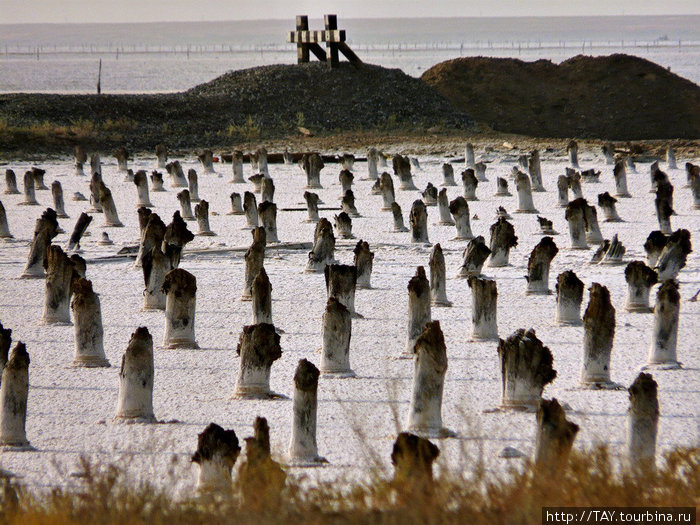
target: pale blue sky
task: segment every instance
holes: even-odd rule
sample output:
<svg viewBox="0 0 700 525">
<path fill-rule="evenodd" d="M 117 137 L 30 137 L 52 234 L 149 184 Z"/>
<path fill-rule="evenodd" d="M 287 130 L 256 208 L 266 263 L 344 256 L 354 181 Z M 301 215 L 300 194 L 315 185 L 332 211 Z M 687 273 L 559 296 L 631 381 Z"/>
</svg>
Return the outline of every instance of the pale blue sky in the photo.
<svg viewBox="0 0 700 525">
<path fill-rule="evenodd" d="M 0 23 L 129 22 L 228 20 L 239 20 L 277 18 L 291 18 L 298 14 L 307 14 L 316 19 L 326 13 L 335 13 L 344 18 L 509 16 L 567 16 L 700 14 L 700 0 L 624 0 L 620 1 L 600 0 L 441 0 L 434 2 L 423 0 L 335 0 L 323 1 L 305 0 L 293 2 L 285 0 L 108 0 L 0 0 Z"/>
</svg>

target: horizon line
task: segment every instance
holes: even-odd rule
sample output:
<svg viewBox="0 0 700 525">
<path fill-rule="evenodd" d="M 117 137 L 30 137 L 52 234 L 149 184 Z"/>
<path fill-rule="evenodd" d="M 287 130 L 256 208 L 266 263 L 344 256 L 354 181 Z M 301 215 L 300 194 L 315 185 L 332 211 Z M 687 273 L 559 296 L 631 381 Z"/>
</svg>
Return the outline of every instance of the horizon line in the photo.
<svg viewBox="0 0 700 525">
<path fill-rule="evenodd" d="M 503 16 L 495 15 L 482 16 L 478 15 L 466 16 L 422 16 L 376 17 L 342 17 L 342 20 L 356 20 L 360 21 L 371 20 L 444 20 L 467 19 L 553 19 L 576 18 L 580 19 L 591 18 L 648 18 L 671 17 L 700 17 L 700 11 L 689 13 L 649 14 L 624 14 L 602 15 L 511 15 Z M 0 23 L 0 26 L 38 25 L 123 25 L 173 23 L 210 23 L 245 22 L 257 22 L 288 21 L 291 17 L 257 19 L 255 18 L 230 19 L 222 20 L 162 20 L 140 21 L 103 22 L 18 22 Z M 323 19 L 323 15 L 333 13 L 326 13 L 316 16 L 308 16 L 314 20 Z"/>
</svg>

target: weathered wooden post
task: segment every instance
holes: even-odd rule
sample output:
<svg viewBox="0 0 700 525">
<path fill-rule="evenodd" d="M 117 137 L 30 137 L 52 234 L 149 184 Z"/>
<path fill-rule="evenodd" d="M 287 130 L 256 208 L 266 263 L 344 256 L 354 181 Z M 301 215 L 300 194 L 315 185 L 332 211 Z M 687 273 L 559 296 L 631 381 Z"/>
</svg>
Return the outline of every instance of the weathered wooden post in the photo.
<svg viewBox="0 0 700 525">
<path fill-rule="evenodd" d="M 329 297 L 327 302 L 325 311 L 323 315 L 321 373 L 334 377 L 356 377 L 350 366 L 349 353 L 352 328 L 352 318 L 348 309 L 334 297 Z"/>
<path fill-rule="evenodd" d="M 569 185 L 569 188 L 571 191 L 574 199 L 584 198 L 582 190 L 581 181 L 581 174 L 570 168 L 566 168 L 566 173 Z"/>
<path fill-rule="evenodd" d="M 429 182 L 426 188 L 422 193 L 423 201 L 426 206 L 437 206 L 438 191 L 436 187 Z"/>
<path fill-rule="evenodd" d="M 81 145 L 76 145 L 73 150 L 74 158 L 74 165 L 75 169 L 74 174 L 77 176 L 85 176 L 84 169 L 84 164 L 88 159 L 84 147 Z"/>
<path fill-rule="evenodd" d="M 272 285 L 263 266 L 254 280 L 251 288 L 252 296 L 252 324 L 266 323 L 273 324 L 272 319 Z"/>
<path fill-rule="evenodd" d="M 567 151 L 569 158 L 570 165 L 574 169 L 580 169 L 578 161 L 578 146 L 576 140 L 570 140 L 567 146 Z"/>
<path fill-rule="evenodd" d="M 444 163 L 442 167 L 443 179 L 443 183 L 440 185 L 444 187 L 451 186 L 455 186 L 457 185 L 454 179 L 454 170 L 452 165 L 448 163 Z"/>
<path fill-rule="evenodd" d="M 438 194 L 437 203 L 439 218 L 438 225 L 456 225 L 451 216 L 451 212 L 449 206 L 449 201 L 446 188 L 442 188 Z"/>
<path fill-rule="evenodd" d="M 463 261 L 461 266 L 457 275 L 458 278 L 467 278 L 471 276 L 477 276 L 481 275 L 481 270 L 485 261 L 491 253 L 491 250 L 487 247 L 483 236 L 478 236 L 471 240 L 463 252 Z"/>
<path fill-rule="evenodd" d="M 213 165 L 213 154 L 212 150 L 208 149 L 204 149 L 199 155 L 198 153 L 198 158 L 203 167 L 204 173 L 215 173 Z"/>
<path fill-rule="evenodd" d="M 265 229 L 267 242 L 276 243 L 280 242 L 277 235 L 277 226 L 276 222 L 277 214 L 277 205 L 268 201 L 264 201 L 258 205 L 258 216 L 262 225 Z"/>
<path fill-rule="evenodd" d="M 0 239 L 12 239 L 13 237 L 10 232 L 8 223 L 7 218 L 6 211 L 1 201 L 0 204 Z"/>
<path fill-rule="evenodd" d="M 35 206 L 40 205 L 36 199 L 34 180 L 34 176 L 32 171 L 26 171 L 24 176 L 23 183 L 24 201 L 17 205 L 24 206 Z"/>
<path fill-rule="evenodd" d="M 150 200 L 148 185 L 148 181 L 147 174 L 145 170 L 139 170 L 135 173 L 133 181 L 137 188 L 137 193 L 138 199 L 137 204 L 137 208 L 145 207 L 148 208 L 152 208 L 153 206 Z"/>
<path fill-rule="evenodd" d="M 569 178 L 565 175 L 560 175 L 557 180 L 557 185 L 558 197 L 557 206 L 562 208 L 566 208 L 568 206 L 569 202 L 568 192 L 569 188 Z"/>
<path fill-rule="evenodd" d="M 81 278 L 73 282 L 73 294 L 71 305 L 74 321 L 75 351 L 73 365 L 79 367 L 109 367 L 110 363 L 105 356 L 103 340 L 103 329 L 99 296 L 93 291 L 91 281 Z"/>
<path fill-rule="evenodd" d="M 171 187 L 178 188 L 188 188 L 188 183 L 185 177 L 184 172 L 179 161 L 175 160 L 176 161 L 171 162 L 166 165 L 166 169 L 168 173 L 172 178 Z"/>
<path fill-rule="evenodd" d="M 465 168 L 474 168 L 475 164 L 475 155 L 473 145 L 470 141 L 465 144 Z"/>
<path fill-rule="evenodd" d="M 78 248 L 80 240 L 87 229 L 93 218 L 89 215 L 83 211 L 79 217 L 75 224 L 74 229 L 71 235 L 67 245 L 67 251 L 71 251 Z"/>
<path fill-rule="evenodd" d="M 241 451 L 238 439 L 234 430 L 226 430 L 214 423 L 210 423 L 198 437 L 198 444 L 197 449 L 191 458 L 192 462 L 199 465 L 199 473 L 197 483 L 197 490 L 200 494 L 217 495 L 225 499 L 231 498 L 232 492 L 232 480 L 231 471 Z"/>
<path fill-rule="evenodd" d="M 153 410 L 153 394 L 154 374 L 153 341 L 147 327 L 140 327 L 132 334 L 125 353 L 123 356 L 119 376 L 119 393 L 117 411 L 113 421 L 152 423 L 156 422 Z"/>
<path fill-rule="evenodd" d="M 241 150 L 235 149 L 232 154 L 232 179 L 228 182 L 238 184 L 245 183 L 243 172 L 243 153 Z"/>
<path fill-rule="evenodd" d="M 688 254 L 692 253 L 692 248 L 689 231 L 685 229 L 675 230 L 668 239 L 668 241 L 659 255 L 658 259 L 654 268 L 657 270 L 659 282 L 669 279 L 675 279 L 678 275 L 681 269 L 685 267 Z"/>
<path fill-rule="evenodd" d="M 565 467 L 579 429 L 578 425 L 567 420 L 564 410 L 556 399 L 548 400 L 542 399 L 537 408 L 537 429 L 534 460 L 536 469 L 540 472 L 550 475 L 559 476 Z"/>
<path fill-rule="evenodd" d="M 392 160 L 392 162 L 394 173 L 399 179 L 399 189 L 405 191 L 413 191 L 418 190 L 414 183 L 411 172 L 411 165 L 407 156 L 395 155 Z"/>
<path fill-rule="evenodd" d="M 183 269 L 177 268 L 167 273 L 164 280 L 162 289 L 166 296 L 164 347 L 169 348 L 199 348 L 195 338 L 195 327 L 196 293 L 197 289 L 195 276 Z"/>
<path fill-rule="evenodd" d="M 452 215 L 457 232 L 457 234 L 454 240 L 471 240 L 474 236 L 471 229 L 469 213 L 470 215 L 469 206 L 466 200 L 463 196 L 459 196 L 450 202 L 449 206 L 449 210 Z"/>
<path fill-rule="evenodd" d="M 551 262 L 559 251 L 552 238 L 547 236 L 542 238 L 540 242 L 535 247 L 531 253 L 528 262 L 528 275 L 526 278 L 528 284 L 526 294 L 551 294 L 548 283 Z"/>
<path fill-rule="evenodd" d="M 610 359 L 615 331 L 615 309 L 611 303 L 609 290 L 598 283 L 593 283 L 590 289 L 590 300 L 583 317 L 584 331 L 584 352 L 581 382 L 582 387 L 597 389 L 602 388 L 615 389 L 620 386 L 610 380 Z"/>
<path fill-rule="evenodd" d="M 519 329 L 505 340 L 499 339 L 498 353 L 501 364 L 502 382 L 502 400 L 501 407 L 505 409 L 528 410 L 535 410 L 540 402 L 544 387 L 555 379 L 557 373 L 553 368 L 553 357 L 549 349 L 538 339 L 534 330 Z"/>
<path fill-rule="evenodd" d="M 585 250 L 589 248 L 586 239 L 586 220 L 585 209 L 587 206 L 585 199 L 576 199 L 568 204 L 566 208 L 565 217 L 567 221 L 570 235 L 571 244 L 570 249 L 575 250 Z"/>
<path fill-rule="evenodd" d="M 677 281 L 669 279 L 662 283 L 657 293 L 656 304 L 654 310 L 654 323 L 651 344 L 646 366 L 653 366 L 668 369 L 680 368 L 680 364 L 677 360 L 676 353 L 679 320 L 680 302 L 679 286 Z"/>
<path fill-rule="evenodd" d="M 293 412 L 292 431 L 288 451 L 288 460 L 291 466 L 312 466 L 321 463 L 327 463 L 326 459 L 318 455 L 316 435 L 317 417 L 317 395 L 319 371 L 312 363 L 305 359 L 300 359 L 294 375 L 295 387 L 293 397 Z"/>
<path fill-rule="evenodd" d="M 540 226 L 540 233 L 544 235 L 558 235 L 558 233 L 553 227 L 553 221 L 541 216 L 537 216 L 537 219 Z"/>
<path fill-rule="evenodd" d="M 197 203 L 201 200 L 198 194 L 198 176 L 196 170 L 192 169 L 189 169 L 187 174 L 188 186 L 191 202 Z"/>
<path fill-rule="evenodd" d="M 157 160 L 157 168 L 161 169 L 165 169 L 167 162 L 168 154 L 168 150 L 165 144 L 160 143 L 156 145 L 155 152 Z"/>
<path fill-rule="evenodd" d="M 251 245 L 244 255 L 245 263 L 244 289 L 240 301 L 248 301 L 252 300 L 252 288 L 253 282 L 262 267 L 264 262 L 266 242 L 266 235 L 264 227 L 257 227 L 252 230 L 253 240 Z"/>
<path fill-rule="evenodd" d="M 3 327 L 0 321 L 0 384 L 2 372 L 7 363 L 12 340 L 12 329 L 6 328 Z"/>
<path fill-rule="evenodd" d="M 198 230 L 197 235 L 204 236 L 217 236 L 210 228 L 209 221 L 209 204 L 206 200 L 202 200 L 195 206 L 195 210 L 194 214 L 196 218 L 198 225 Z"/>
<path fill-rule="evenodd" d="M 398 436 L 393 446 L 391 457 L 394 473 L 392 484 L 400 490 L 403 501 L 408 501 L 415 497 L 424 498 L 433 492 L 433 479 L 432 464 L 439 455 L 439 448 L 426 439 L 407 432 L 402 432 Z"/>
<path fill-rule="evenodd" d="M 259 219 L 256 199 L 254 193 L 246 191 L 244 193 L 243 204 L 243 208 L 246 218 L 246 225 L 240 228 L 243 230 L 250 230 L 258 227 Z"/>
<path fill-rule="evenodd" d="M 452 302 L 448 300 L 446 293 L 446 274 L 445 261 L 442 249 L 438 242 L 432 249 L 429 262 L 430 274 L 430 285 L 431 303 L 433 306 L 452 307 Z"/>
<path fill-rule="evenodd" d="M 454 436 L 455 432 L 443 427 L 441 413 L 444 383 L 444 379 L 448 365 L 444 336 L 441 330 L 439 321 L 433 321 L 427 323 L 416 341 L 414 351 L 415 355 L 414 364 L 413 385 L 406 429 L 420 436 L 442 438 Z"/>
<path fill-rule="evenodd" d="M 341 212 L 340 214 L 334 216 L 334 223 L 336 231 L 339 237 L 346 239 L 351 239 L 355 238 L 352 232 L 352 220 L 349 215 L 345 212 Z"/>
<path fill-rule="evenodd" d="M 628 190 L 626 169 L 624 160 L 621 159 L 616 161 L 614 166 L 613 173 L 614 176 L 616 189 L 615 194 L 617 197 L 624 198 L 631 198 L 631 195 Z"/>
<path fill-rule="evenodd" d="M 272 364 L 281 357 L 282 353 L 280 343 L 280 336 L 271 324 L 245 325 L 242 330 L 236 352 L 240 357 L 239 371 L 233 398 L 254 399 L 264 399 L 275 397 L 274 393 L 270 391 L 270 373 Z"/>
<path fill-rule="evenodd" d="M 354 256 L 354 264 L 357 269 L 357 288 L 366 289 L 371 289 L 371 277 L 373 266 L 374 253 L 370 251 L 369 243 L 360 239 L 353 250 Z"/>
<path fill-rule="evenodd" d="M 354 194 L 352 190 L 347 190 L 343 196 L 341 203 L 341 207 L 342 211 L 346 213 L 351 217 L 361 217 L 355 206 L 355 198 Z"/>
<path fill-rule="evenodd" d="M 611 165 L 615 163 L 614 155 L 615 153 L 615 149 L 613 144 L 607 141 L 601 148 L 605 161 L 607 165 Z"/>
<path fill-rule="evenodd" d="M 263 202 L 267 201 L 270 202 L 274 202 L 275 185 L 273 179 L 268 177 L 263 177 L 261 184 L 261 201 Z"/>
<path fill-rule="evenodd" d="M 3 193 L 7 195 L 20 194 L 19 189 L 18 191 L 15 173 L 12 169 L 6 169 L 5 174 L 5 182 L 6 188 Z"/>
<path fill-rule="evenodd" d="M 461 177 L 463 186 L 463 198 L 469 201 L 475 201 L 479 199 L 476 196 L 476 191 L 478 184 L 478 180 L 475 175 L 474 169 L 468 168 L 461 173 Z"/>
<path fill-rule="evenodd" d="M 0 447 L 18 450 L 32 450 L 26 436 L 25 428 L 29 387 L 29 370 L 30 359 L 24 343 L 19 340 L 11 353 L 3 369 L 0 387 Z"/>
<path fill-rule="evenodd" d="M 611 196 L 607 191 L 603 193 L 598 195 L 598 205 L 603 211 L 605 218 L 605 222 L 624 222 L 620 217 L 617 212 L 616 207 L 617 199 Z"/>
<path fill-rule="evenodd" d="M 539 152 L 536 148 L 530 152 L 530 155 L 528 161 L 528 168 L 530 176 L 532 180 L 532 190 L 536 192 L 544 192 L 546 191 L 543 185 L 541 169 L 540 157 Z"/>
<path fill-rule="evenodd" d="M 498 340 L 497 314 L 497 284 L 495 280 L 480 277 L 472 275 L 468 277 L 468 284 L 472 293 L 472 326 L 471 339 L 477 341 Z"/>
<path fill-rule="evenodd" d="M 323 189 L 320 180 L 320 174 L 321 170 L 324 166 L 321 156 L 317 153 L 308 153 L 304 154 L 300 163 L 301 166 L 307 177 L 307 184 L 304 189 Z"/>
<path fill-rule="evenodd" d="M 503 218 L 499 218 L 496 223 L 492 224 L 490 228 L 491 237 L 490 238 L 490 246 L 491 254 L 487 264 L 490 267 L 504 267 L 509 265 L 509 253 L 511 248 L 517 246 L 518 237 L 515 235 L 515 231 L 513 225 Z"/>
<path fill-rule="evenodd" d="M 649 296 L 651 287 L 658 282 L 657 273 L 641 261 L 632 261 L 625 267 L 625 277 L 628 287 L 628 292 L 626 304 L 626 310 L 630 312 L 640 312 L 647 313 L 651 311 L 649 304 Z"/>
<path fill-rule="evenodd" d="M 539 213 L 539 211 L 535 208 L 532 196 L 532 189 L 530 179 L 528 175 L 514 168 L 515 174 L 515 182 L 518 199 L 518 208 L 514 211 L 517 213 Z"/>
<path fill-rule="evenodd" d="M 104 183 L 100 180 L 98 185 L 99 191 L 99 201 L 104 214 L 106 227 L 123 227 L 123 225 L 119 219 L 116 206 L 111 192 Z"/>
<path fill-rule="evenodd" d="M 392 206 L 395 202 L 395 193 L 394 189 L 393 180 L 390 174 L 386 172 L 383 172 L 379 179 L 380 188 L 383 201 L 383 205 L 381 210 L 386 211 L 392 210 Z"/>
<path fill-rule="evenodd" d="M 195 218 L 192 211 L 191 204 L 190 194 L 188 189 L 184 189 L 177 194 L 177 198 L 180 204 L 181 217 L 186 220 L 195 220 Z"/>
<path fill-rule="evenodd" d="M 368 176 L 366 180 L 376 181 L 378 177 L 378 170 L 379 154 L 376 148 L 370 147 L 368 150 L 367 154 Z"/>
<path fill-rule="evenodd" d="M 150 176 L 152 188 L 152 192 L 164 192 L 166 191 L 163 185 L 163 175 L 159 171 L 153 170 Z"/>
<path fill-rule="evenodd" d="M 673 209 L 673 194 L 674 190 L 673 186 L 669 181 L 663 180 L 658 180 L 657 185 L 655 203 L 656 212 L 661 232 L 667 235 L 672 234 L 671 223 L 671 216 L 675 213 Z"/>
<path fill-rule="evenodd" d="M 71 325 L 70 308 L 70 301 L 72 292 L 73 270 L 74 264 L 58 245 L 50 245 L 47 249 L 47 254 L 44 266 L 46 270 L 44 307 L 41 323 L 55 325 Z"/>
<path fill-rule="evenodd" d="M 391 204 L 391 209 L 393 217 L 393 233 L 405 232 L 409 231 L 404 224 L 401 207 L 396 201 Z"/>
<path fill-rule="evenodd" d="M 584 284 L 573 271 L 569 270 L 558 275 L 556 286 L 556 309 L 555 320 L 559 325 L 570 326 L 580 326 L 582 322 L 580 311 L 584 290 Z"/>
<path fill-rule="evenodd" d="M 51 244 L 51 240 L 58 234 L 58 225 L 56 213 L 53 209 L 47 208 L 42 214 L 40 218 L 36 220 L 33 239 L 31 244 L 27 263 L 23 272 L 20 278 L 42 278 L 45 276 L 44 269 L 44 261 L 46 260 L 48 249 Z"/>
<path fill-rule="evenodd" d="M 318 223 L 320 218 L 319 219 L 318 208 L 319 198 L 318 194 L 306 191 L 305 191 L 303 196 L 306 202 L 308 218 L 303 222 L 310 223 Z"/>
<path fill-rule="evenodd" d="M 61 184 L 59 181 L 56 180 L 51 183 L 51 190 L 55 209 L 57 213 L 57 218 L 69 218 L 65 211 L 64 204 L 63 192 Z"/>
<path fill-rule="evenodd" d="M 677 166 L 675 154 L 673 147 L 669 144 L 666 149 L 666 160 L 668 169 L 677 169 Z"/>
<path fill-rule="evenodd" d="M 411 227 L 411 243 L 429 243 L 428 235 L 427 216 L 427 212 L 426 207 L 421 200 L 415 200 L 411 208 L 409 219 Z"/>
<path fill-rule="evenodd" d="M 286 473 L 271 457 L 270 436 L 270 430 L 266 419 L 259 416 L 254 420 L 254 436 L 245 438 L 246 448 L 244 461 L 238 471 L 238 484 L 240 488 L 242 502 L 246 509 L 254 509 L 255 512 L 269 508 L 278 508 L 282 492 L 285 487 Z"/>
<path fill-rule="evenodd" d="M 668 238 L 661 232 L 658 230 L 650 232 L 643 246 L 647 256 L 647 263 L 649 267 L 654 268 L 661 253 L 668 241 Z"/>
<path fill-rule="evenodd" d="M 353 318 L 363 318 L 360 314 L 355 311 L 355 297 L 357 277 L 357 269 L 354 265 L 331 264 L 324 267 L 324 274 L 327 292 L 327 296 L 337 298 L 350 312 Z"/>
<path fill-rule="evenodd" d="M 508 188 L 508 183 L 506 179 L 501 177 L 497 177 L 497 190 L 494 196 L 512 196 Z"/>
<path fill-rule="evenodd" d="M 659 413 L 659 407 L 657 395 L 658 385 L 651 375 L 646 373 L 640 373 L 628 390 L 630 401 L 630 406 L 628 410 L 627 429 L 627 458 L 630 470 L 643 472 L 655 470 L 655 460 L 657 433 Z"/>
<path fill-rule="evenodd" d="M 127 172 L 128 168 L 128 162 L 129 152 L 124 146 L 120 146 L 115 150 L 114 155 L 117 161 L 118 165 L 118 172 Z"/>
<path fill-rule="evenodd" d="M 46 172 L 45 170 L 37 167 L 32 167 L 32 171 L 34 183 L 35 190 L 48 190 L 49 188 L 45 185 L 44 180 L 44 176 Z"/>
<path fill-rule="evenodd" d="M 403 355 L 405 357 L 413 357 L 415 344 L 418 338 L 427 324 L 431 321 L 431 307 L 430 286 L 423 266 L 418 266 L 416 273 L 409 281 L 408 286 L 408 318 L 407 343 Z"/>
</svg>

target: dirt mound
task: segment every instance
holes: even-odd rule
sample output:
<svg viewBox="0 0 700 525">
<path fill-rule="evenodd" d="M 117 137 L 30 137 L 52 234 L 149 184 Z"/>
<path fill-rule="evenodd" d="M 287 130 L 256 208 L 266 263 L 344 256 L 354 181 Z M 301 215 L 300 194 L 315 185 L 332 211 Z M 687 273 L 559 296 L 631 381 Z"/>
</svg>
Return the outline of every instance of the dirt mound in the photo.
<svg viewBox="0 0 700 525">
<path fill-rule="evenodd" d="M 614 140 L 631 140 L 700 137 L 700 87 L 647 60 L 622 54 L 600 57 L 576 56 L 557 65 L 547 60 L 528 62 L 507 58 L 462 58 L 439 63 L 425 72 L 421 78 L 459 108 L 496 130 L 542 137 L 590 137 Z"/>
<path fill-rule="evenodd" d="M 190 95 L 207 96 L 227 96 L 238 109 L 238 113 L 249 114 L 262 121 L 279 120 L 328 129 L 358 129 L 397 123 L 416 126 L 442 125 L 453 128 L 469 127 L 473 123 L 466 114 L 455 110 L 449 102 L 424 83 L 396 69 L 389 69 L 374 65 L 341 63 L 337 69 L 329 69 L 324 63 L 312 62 L 298 65 L 275 65 L 232 71 L 186 92 Z"/>
</svg>

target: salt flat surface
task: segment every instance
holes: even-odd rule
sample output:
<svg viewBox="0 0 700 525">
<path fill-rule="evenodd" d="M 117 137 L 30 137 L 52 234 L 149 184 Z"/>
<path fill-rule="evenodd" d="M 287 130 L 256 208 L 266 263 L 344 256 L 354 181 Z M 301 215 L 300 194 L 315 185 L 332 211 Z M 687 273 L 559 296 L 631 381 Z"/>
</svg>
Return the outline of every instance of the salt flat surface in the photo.
<svg viewBox="0 0 700 525">
<path fill-rule="evenodd" d="M 215 165 L 219 175 L 204 175 L 195 159 L 184 159 L 182 168 L 199 170 L 199 195 L 210 202 L 210 224 L 217 237 L 198 237 L 187 246 L 180 266 L 197 276 L 196 334 L 201 350 L 155 350 L 154 408 L 157 419 L 179 423 L 152 425 L 116 425 L 109 423 L 116 410 L 119 365 L 131 333 L 139 326 L 148 326 L 156 346 L 162 343 L 164 312 L 141 312 L 143 277 L 130 259 L 101 259 L 138 242 L 135 186 L 118 173 L 114 159 L 104 154 L 103 178 L 112 191 L 124 228 L 103 228 L 104 217 L 97 213 L 81 245 L 88 263 L 87 276 L 101 297 L 106 353 L 113 366 L 107 369 L 69 369 L 74 349 L 73 327 L 40 325 L 45 281 L 17 279 L 24 267 L 35 221 L 52 202 L 50 191 L 36 191 L 41 207 L 18 207 L 22 195 L 1 195 L 15 241 L 0 243 L 0 322 L 13 330 L 13 341 L 23 340 L 31 357 L 27 434 L 36 452 L 1 452 L 0 466 L 16 473 L 29 487 L 42 488 L 73 482 L 79 456 L 123 464 L 135 479 L 149 479 L 178 492 L 194 488 L 197 469 L 188 461 L 196 446 L 196 436 L 210 421 L 235 430 L 240 439 L 251 435 L 255 416 L 265 416 L 270 424 L 273 456 L 285 454 L 291 433 L 291 401 L 231 400 L 239 362 L 235 349 L 242 326 L 251 322 L 251 302 L 240 302 L 244 270 L 243 252 L 187 254 L 195 249 L 249 246 L 251 238 L 243 216 L 228 216 L 230 192 L 252 191 L 252 184 L 229 184 L 231 165 Z M 431 247 L 409 244 L 410 233 L 393 234 L 391 213 L 380 211 L 381 196 L 371 196 L 365 162 L 354 167 L 356 206 L 363 217 L 352 220 L 355 236 L 368 241 L 375 254 L 372 290 L 357 290 L 356 310 L 366 318 L 352 321 L 351 360 L 357 379 L 319 379 L 318 446 L 331 465 L 318 469 L 294 469 L 297 474 L 335 478 L 366 477 L 374 455 L 388 468 L 392 443 L 407 417 L 413 369 L 412 361 L 397 358 L 406 345 L 407 283 L 419 264 L 427 267 Z M 499 404 L 501 384 L 496 342 L 471 343 L 471 296 L 466 280 L 454 279 L 466 241 L 454 241 L 454 226 L 436 226 L 437 208 L 429 207 L 429 237 L 444 248 L 448 275 L 447 292 L 453 308 L 432 308 L 433 319 L 441 321 L 449 360 L 443 404 L 443 422 L 460 437 L 439 441 L 441 464 L 458 470 L 482 457 L 488 469 L 499 472 L 518 461 L 497 458 L 498 451 L 509 445 L 531 455 L 536 426 L 534 413 L 483 413 Z M 628 392 L 577 390 L 582 357 L 583 327 L 558 327 L 554 322 L 555 296 L 525 296 L 527 257 L 540 238 L 535 214 L 513 215 L 519 245 L 511 251 L 509 267 L 483 269 L 498 282 L 498 322 L 501 338 L 517 329 L 532 327 L 553 353 L 557 378 L 543 392 L 572 406 L 568 417 L 580 425 L 576 448 L 605 441 L 615 454 L 624 452 Z M 700 266 L 697 255 L 699 212 L 694 210 L 683 170 L 666 170 L 676 189 L 672 227 L 690 229 L 697 247 L 679 277 L 682 297 L 678 354 L 684 370 L 652 372 L 659 385 L 660 417 L 658 450 L 699 443 L 700 369 L 700 303 L 687 301 L 700 287 Z M 647 358 L 654 315 L 625 312 L 624 266 L 588 265 L 594 250 L 571 252 L 563 209 L 556 207 L 556 177 L 564 172 L 565 158 L 543 155 L 542 170 L 546 193 L 534 193 L 535 206 L 554 223 L 559 253 L 552 262 L 550 287 L 559 273 L 572 268 L 587 286 L 596 281 L 610 288 L 617 324 L 611 364 L 611 379 L 628 387 Z M 294 370 L 301 357 L 320 364 L 321 320 L 326 300 L 323 274 L 303 274 L 307 251 L 281 250 L 269 244 L 264 263 L 273 287 L 273 320 L 282 330 L 282 358 L 272 366 L 271 388 L 291 397 Z M 617 232 L 627 251 L 625 260 L 646 259 L 642 245 L 650 231 L 658 228 L 650 188 L 648 164 L 637 164 L 637 174 L 627 174 L 633 199 L 619 199 L 618 210 L 625 223 L 605 223 L 599 211 L 600 228 L 607 239 Z M 499 204 L 514 212 L 517 198 L 511 181 L 512 197 L 494 197 L 497 176 L 508 177 L 515 157 L 493 156 L 486 173 L 490 182 L 478 184 L 478 201 L 469 203 L 473 232 L 486 238 Z M 44 163 L 46 185 L 61 180 L 68 219 L 58 220 L 65 231 L 53 241 L 64 246 L 78 216 L 90 203 L 70 200 L 76 190 L 89 197 L 88 179 L 73 175 L 72 160 Z M 297 166 L 270 165 L 278 207 L 303 207 L 304 176 Z M 311 242 L 315 225 L 303 223 L 307 212 L 278 212 L 278 235 L 282 242 Z M 612 168 L 590 153 L 582 152 L 580 164 L 602 170 L 601 184 L 583 183 L 584 196 L 597 204 L 597 193 L 614 190 Z M 339 205 L 338 164 L 327 164 L 322 173 L 323 190 L 316 190 L 327 207 Z M 422 190 L 430 180 L 437 187 L 442 181 L 442 157 L 419 157 L 423 170 L 414 173 L 415 185 Z M 165 173 L 167 193 L 150 193 L 156 211 L 167 224 L 179 205 Z M 418 192 L 400 191 L 395 177 L 396 196 L 408 226 L 408 211 Z M 337 240 L 336 259 L 351 265 L 354 241 Z M 129 164 L 135 169 L 154 169 L 155 158 L 139 158 Z M 20 185 L 28 163 L 2 164 L 15 170 Z M 107 231 L 116 245 L 107 247 L 97 245 L 102 231 Z M 461 194 L 461 187 L 447 188 L 450 200 Z M 319 212 L 330 219 L 337 212 Z M 455 164 L 456 180 L 462 167 Z"/>
</svg>

